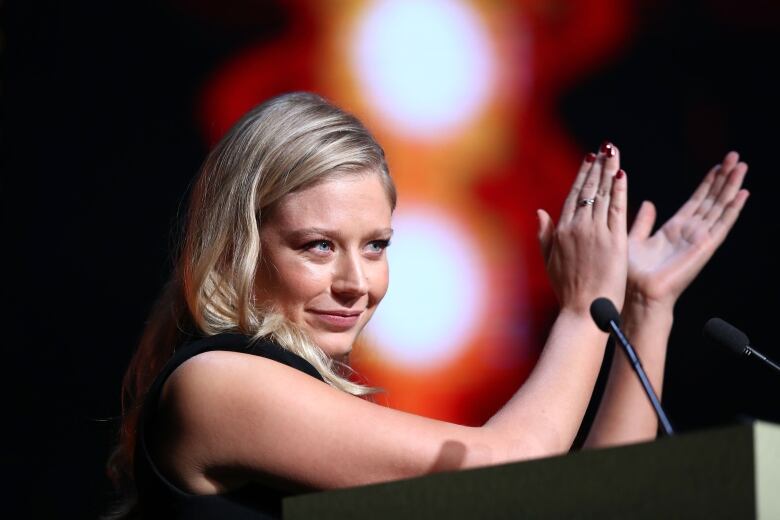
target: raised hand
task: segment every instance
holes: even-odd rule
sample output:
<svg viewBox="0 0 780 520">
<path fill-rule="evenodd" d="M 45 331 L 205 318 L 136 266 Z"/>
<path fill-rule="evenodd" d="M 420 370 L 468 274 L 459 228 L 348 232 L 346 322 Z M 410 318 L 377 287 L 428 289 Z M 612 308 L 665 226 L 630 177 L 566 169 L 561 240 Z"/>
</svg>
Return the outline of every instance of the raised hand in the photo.
<svg viewBox="0 0 780 520">
<path fill-rule="evenodd" d="M 629 263 L 627 288 L 630 294 L 644 301 L 672 305 L 701 270 L 724 240 L 736 221 L 749 195 L 748 191 L 741 188 L 748 166 L 739 160 L 739 155 L 732 151 L 727 154 L 722 163 L 712 168 L 687 202 L 666 222 L 655 233 L 651 234 L 656 217 L 655 205 L 648 201 L 643 202 L 629 233 L 628 240 Z"/>
<path fill-rule="evenodd" d="M 554 226 L 548 213 L 543 210 L 538 210 L 539 224 L 539 238 L 548 273 L 562 309 L 571 309 L 578 313 L 587 313 L 591 302 L 599 296 L 606 296 L 621 306 L 624 298 L 627 272 L 627 245 L 626 220 L 627 178 L 620 168 L 618 149 L 610 144 L 605 144 L 598 155 L 588 154 L 581 166 L 571 190 L 564 203 L 558 225 Z"/>
</svg>

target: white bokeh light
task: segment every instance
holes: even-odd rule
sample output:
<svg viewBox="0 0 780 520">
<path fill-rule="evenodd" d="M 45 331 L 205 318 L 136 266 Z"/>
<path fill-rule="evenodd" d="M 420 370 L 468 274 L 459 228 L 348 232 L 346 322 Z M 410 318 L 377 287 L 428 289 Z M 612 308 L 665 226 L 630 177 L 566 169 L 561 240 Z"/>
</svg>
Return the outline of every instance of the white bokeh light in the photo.
<svg viewBox="0 0 780 520">
<path fill-rule="evenodd" d="M 448 360 L 457 355 L 473 336 L 485 309 L 483 272 L 480 260 L 474 253 L 477 249 L 466 232 L 444 216 L 427 209 L 420 209 L 413 211 L 397 211 L 393 219 L 394 237 L 388 251 L 392 281 L 388 292 L 365 331 L 366 338 L 388 358 L 398 363 L 417 368 L 422 368 Z"/>
<path fill-rule="evenodd" d="M 472 119 L 488 99 L 494 78 L 494 60 L 487 34 L 478 17 L 468 5 L 452 0 L 383 0 L 372 5 L 359 23 L 353 49 L 353 60 L 362 89 L 373 106 L 402 133 L 417 137 L 436 136 Z"/>
</svg>

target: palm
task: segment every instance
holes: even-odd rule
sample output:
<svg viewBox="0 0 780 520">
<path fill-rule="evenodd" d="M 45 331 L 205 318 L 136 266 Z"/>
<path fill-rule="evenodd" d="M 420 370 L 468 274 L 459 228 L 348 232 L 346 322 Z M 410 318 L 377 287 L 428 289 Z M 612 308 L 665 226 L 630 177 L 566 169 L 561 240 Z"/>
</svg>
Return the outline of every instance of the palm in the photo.
<svg viewBox="0 0 780 520">
<path fill-rule="evenodd" d="M 631 289 L 640 293 L 647 299 L 674 301 L 697 275 L 723 241 L 736 220 L 748 196 L 747 191 L 740 189 L 747 169 L 747 165 L 738 162 L 738 156 L 734 151 L 727 155 L 722 163 L 711 170 L 691 197 L 672 218 L 662 225 L 654 234 L 650 235 L 655 219 L 655 209 L 649 201 L 642 205 L 629 235 L 629 264 L 628 283 Z"/>
<path fill-rule="evenodd" d="M 653 235 L 645 239 L 629 239 L 629 277 L 634 287 L 653 298 L 659 298 L 666 294 L 679 293 L 689 284 L 714 251 L 712 234 L 701 219 L 692 222 L 683 220 L 675 216 L 666 223 Z"/>
</svg>

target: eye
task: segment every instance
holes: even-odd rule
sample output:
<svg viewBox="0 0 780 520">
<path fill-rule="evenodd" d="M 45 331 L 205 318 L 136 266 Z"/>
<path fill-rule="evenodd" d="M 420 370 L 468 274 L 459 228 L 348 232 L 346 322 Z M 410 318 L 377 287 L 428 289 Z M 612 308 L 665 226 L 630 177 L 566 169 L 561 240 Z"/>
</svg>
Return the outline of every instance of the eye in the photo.
<svg viewBox="0 0 780 520">
<path fill-rule="evenodd" d="M 333 250 L 332 243 L 327 240 L 317 240 L 307 243 L 304 247 L 304 249 L 313 251 L 317 253 L 328 253 Z"/>
<path fill-rule="evenodd" d="M 384 239 L 382 240 L 376 240 L 369 242 L 368 247 L 369 252 L 374 253 L 380 253 L 384 251 L 390 244 L 390 239 Z"/>
</svg>

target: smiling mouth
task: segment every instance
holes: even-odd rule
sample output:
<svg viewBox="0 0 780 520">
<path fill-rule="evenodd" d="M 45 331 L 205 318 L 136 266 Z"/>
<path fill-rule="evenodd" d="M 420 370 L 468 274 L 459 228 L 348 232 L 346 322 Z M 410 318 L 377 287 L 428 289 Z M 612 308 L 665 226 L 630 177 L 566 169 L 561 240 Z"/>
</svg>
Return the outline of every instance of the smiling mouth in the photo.
<svg viewBox="0 0 780 520">
<path fill-rule="evenodd" d="M 320 310 L 310 310 L 309 312 L 321 323 L 328 329 L 334 331 L 345 331 L 352 328 L 358 322 L 364 311 Z"/>
</svg>

